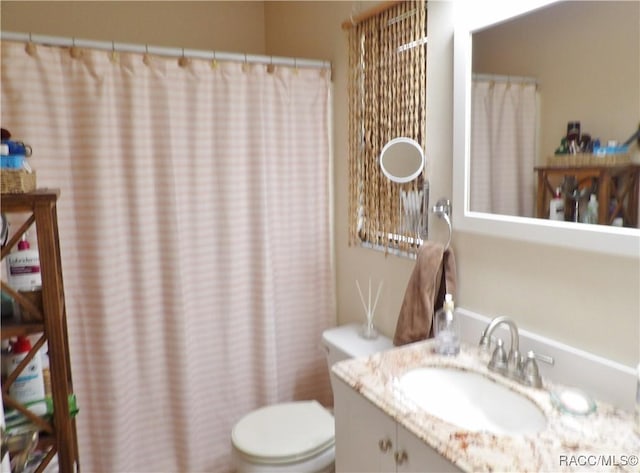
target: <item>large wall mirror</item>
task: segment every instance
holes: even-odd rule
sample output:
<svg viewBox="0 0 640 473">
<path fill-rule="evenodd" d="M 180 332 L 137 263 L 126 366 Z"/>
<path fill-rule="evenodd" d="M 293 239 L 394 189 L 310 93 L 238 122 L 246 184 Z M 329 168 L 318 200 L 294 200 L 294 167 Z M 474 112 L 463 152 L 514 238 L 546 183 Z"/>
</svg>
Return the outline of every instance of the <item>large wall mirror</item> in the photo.
<svg viewBox="0 0 640 473">
<path fill-rule="evenodd" d="M 602 148 L 611 140 L 621 145 L 637 132 L 640 122 L 640 3 L 624 1 L 535 1 L 503 3 L 496 9 L 486 2 L 460 1 L 455 4 L 454 69 L 454 174 L 453 225 L 461 230 L 533 242 L 640 258 L 640 231 L 638 223 L 638 177 L 640 162 L 640 142 L 633 138 L 625 153 L 609 154 L 599 162 L 586 146 L 583 153 L 560 155 L 556 152 L 569 132 L 569 123 L 580 122 L 581 138 L 599 139 Z M 631 169 L 630 174 L 616 174 L 610 179 L 591 177 L 584 169 L 604 163 Z M 561 188 L 566 210 L 565 214 L 556 220 L 549 219 L 550 201 L 556 188 Z M 600 221 L 587 220 L 588 201 L 592 193 L 605 202 L 598 202 Z M 616 210 L 616 195 L 622 196 L 619 203 L 625 206 L 624 226 L 619 228 L 621 209 Z"/>
</svg>

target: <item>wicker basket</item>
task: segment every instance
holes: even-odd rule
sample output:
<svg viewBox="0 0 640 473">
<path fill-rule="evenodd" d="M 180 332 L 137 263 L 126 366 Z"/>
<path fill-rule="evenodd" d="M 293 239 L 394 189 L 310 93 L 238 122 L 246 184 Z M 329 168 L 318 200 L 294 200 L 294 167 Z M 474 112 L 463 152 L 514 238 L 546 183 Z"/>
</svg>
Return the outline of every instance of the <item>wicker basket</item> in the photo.
<svg viewBox="0 0 640 473">
<path fill-rule="evenodd" d="M 615 154 L 597 155 L 585 153 L 580 153 L 576 154 L 569 154 L 549 156 L 547 159 L 547 166 L 595 166 L 608 165 L 627 164 L 632 162 L 630 153 L 617 153 Z"/>
<path fill-rule="evenodd" d="M 1 193 L 8 193 L 12 194 L 19 193 L 27 193 L 36 189 L 36 172 L 28 172 L 25 170 L 3 169 L 0 171 Z"/>
</svg>

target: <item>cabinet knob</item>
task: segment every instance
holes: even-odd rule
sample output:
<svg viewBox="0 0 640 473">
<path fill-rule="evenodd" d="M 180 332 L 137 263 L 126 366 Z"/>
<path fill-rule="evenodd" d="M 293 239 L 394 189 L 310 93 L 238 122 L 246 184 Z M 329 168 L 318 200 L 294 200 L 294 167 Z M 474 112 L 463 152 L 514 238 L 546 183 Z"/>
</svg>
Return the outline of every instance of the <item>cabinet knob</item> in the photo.
<svg viewBox="0 0 640 473">
<path fill-rule="evenodd" d="M 408 458 L 406 451 L 403 450 L 399 452 L 397 450 L 394 455 L 394 458 L 397 465 L 402 465 Z"/>
<path fill-rule="evenodd" d="M 382 452 L 386 452 L 390 450 L 392 448 L 392 444 L 391 440 L 387 438 L 388 439 L 383 439 L 379 440 L 378 444 L 379 448 Z"/>
</svg>

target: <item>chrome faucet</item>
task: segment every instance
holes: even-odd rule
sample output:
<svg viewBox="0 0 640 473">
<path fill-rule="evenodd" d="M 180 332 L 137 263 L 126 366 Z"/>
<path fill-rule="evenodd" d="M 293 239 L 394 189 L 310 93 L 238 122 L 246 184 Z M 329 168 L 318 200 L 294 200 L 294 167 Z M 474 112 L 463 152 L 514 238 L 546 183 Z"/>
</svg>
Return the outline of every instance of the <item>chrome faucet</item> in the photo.
<svg viewBox="0 0 640 473">
<path fill-rule="evenodd" d="M 479 345 L 490 349 L 491 345 L 491 336 L 495 329 L 501 324 L 505 324 L 509 327 L 511 340 L 509 352 L 505 361 L 505 356 L 501 341 L 499 341 L 498 345 L 494 352 L 491 360 L 488 366 L 490 370 L 498 372 L 514 379 L 520 380 L 521 376 L 522 360 L 519 350 L 519 335 L 517 326 L 513 320 L 506 316 L 501 316 L 493 319 L 482 333 Z"/>
<path fill-rule="evenodd" d="M 519 351 L 519 334 L 517 326 L 511 318 L 505 316 L 501 316 L 493 319 L 482 333 L 479 344 L 482 347 L 487 350 L 491 350 L 492 340 L 492 334 L 499 325 L 504 324 L 508 326 L 510 331 L 510 348 L 507 356 L 501 339 L 498 339 L 490 361 L 488 365 L 489 370 L 500 373 L 525 385 L 537 388 L 542 387 L 542 381 L 538 371 L 536 360 L 537 359 L 553 365 L 555 361 L 550 357 L 536 354 L 532 351 L 528 352 L 526 361 L 524 361 L 522 356 Z"/>
</svg>

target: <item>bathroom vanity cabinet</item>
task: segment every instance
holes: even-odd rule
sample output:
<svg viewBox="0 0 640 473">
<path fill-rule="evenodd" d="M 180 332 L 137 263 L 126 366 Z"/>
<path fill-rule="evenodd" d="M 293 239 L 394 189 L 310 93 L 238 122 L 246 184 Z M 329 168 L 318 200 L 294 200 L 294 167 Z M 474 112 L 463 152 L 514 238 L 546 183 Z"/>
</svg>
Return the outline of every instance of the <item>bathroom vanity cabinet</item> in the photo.
<svg viewBox="0 0 640 473">
<path fill-rule="evenodd" d="M 487 367 L 488 354 L 476 345 L 461 344 L 460 353 L 454 357 L 436 355 L 434 339 L 397 347 L 368 356 L 341 361 L 333 365 L 331 371 L 334 396 L 336 472 L 347 472 L 555 471 L 584 471 L 584 464 L 563 464 L 561 460 L 574 452 L 599 458 L 612 458 L 616 452 L 626 455 L 640 451 L 640 438 L 634 432 L 633 413 L 596 400 L 597 408 L 588 415 L 576 416 L 556 406 L 549 395 L 556 387 L 546 378 L 542 389 L 528 387 L 491 372 Z M 431 368 L 454 375 L 455 379 L 444 377 L 425 377 Z M 626 463 L 619 470 L 637 473 L 637 464 Z M 445 417 L 440 417 L 422 403 L 424 399 Z M 480 420 L 485 424 L 464 425 L 469 418 Z M 513 402 L 512 395 L 520 396 L 525 403 Z M 438 390 L 440 395 L 429 397 L 432 390 Z M 487 383 L 494 383 L 493 388 L 487 390 Z"/>
<path fill-rule="evenodd" d="M 35 471 L 42 472 L 56 454 L 60 473 L 79 471 L 79 461 L 75 418 L 70 411 L 69 401 L 73 395 L 73 390 L 66 320 L 66 315 L 57 219 L 57 204 L 59 190 L 45 189 L 23 194 L 1 194 L 1 212 L 7 215 L 18 214 L 15 219 L 20 218 L 20 226 L 2 249 L 1 254 L 3 262 L 24 233 L 35 224 L 36 228 L 42 290 L 27 293 L 14 291 L 3 279 L 1 291 L 11 296 L 20 307 L 21 316 L 19 320 L 2 322 L 2 340 L 20 336 L 32 335 L 37 339 L 28 355 L 4 381 L 2 387 L 2 398 L 5 411 L 10 408 L 16 409 L 29 418 L 39 432 L 39 450 L 48 452 Z M 51 393 L 53 412 L 51 418 L 36 416 L 9 396 L 9 388 L 17 375 L 38 352 L 45 342 L 47 343 L 51 378 Z"/>
<path fill-rule="evenodd" d="M 338 380 L 333 384 L 334 392 L 335 435 L 336 441 L 336 472 L 365 472 L 369 473 L 378 472 L 457 472 L 461 471 L 432 448 L 342 381 Z"/>
</svg>

